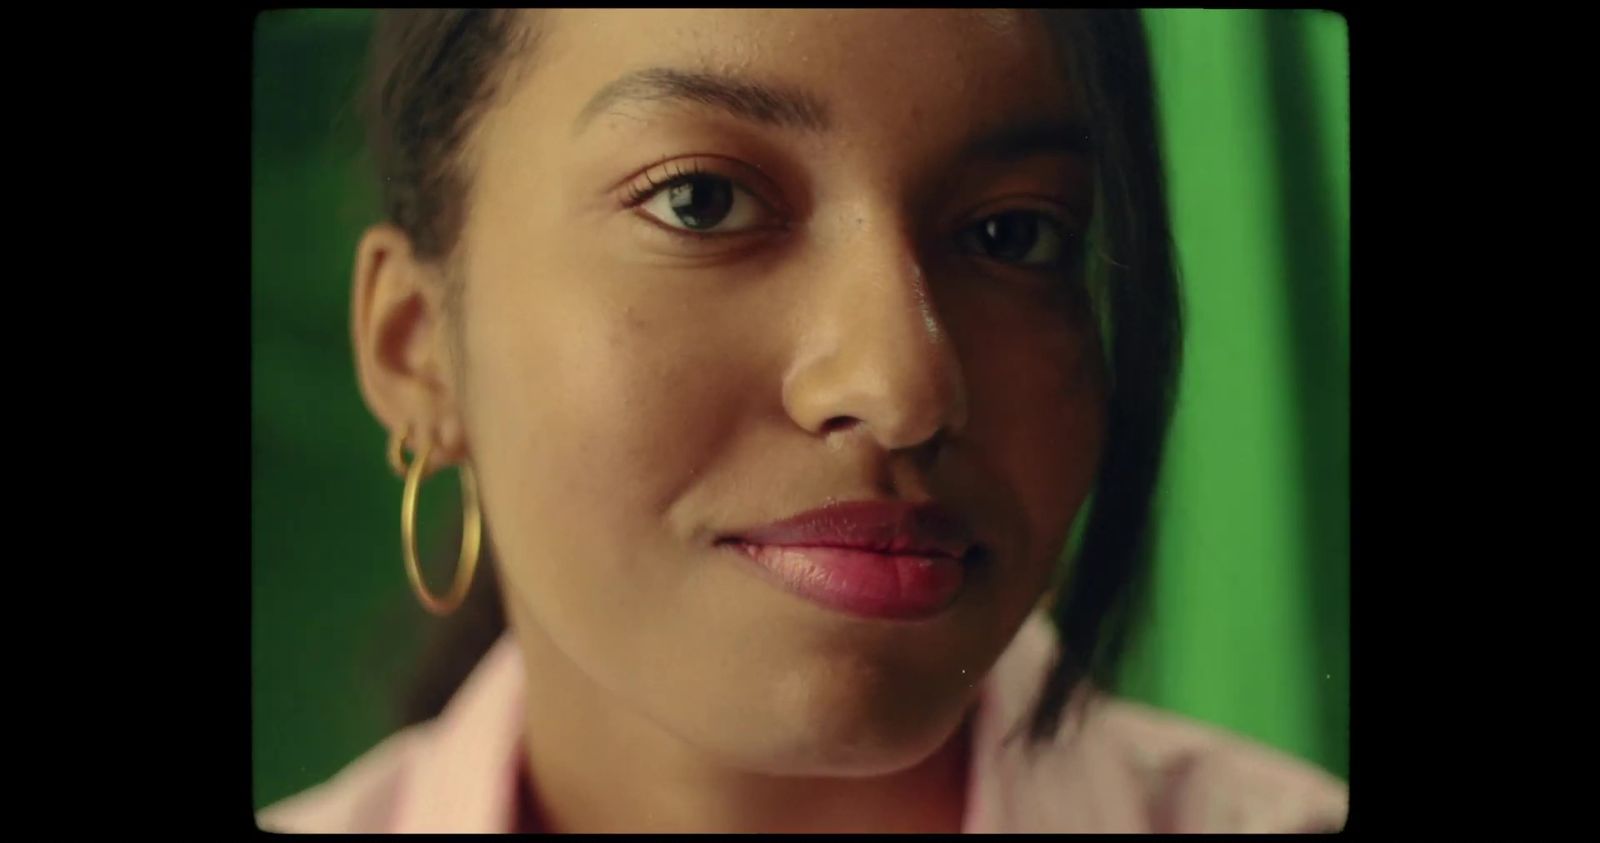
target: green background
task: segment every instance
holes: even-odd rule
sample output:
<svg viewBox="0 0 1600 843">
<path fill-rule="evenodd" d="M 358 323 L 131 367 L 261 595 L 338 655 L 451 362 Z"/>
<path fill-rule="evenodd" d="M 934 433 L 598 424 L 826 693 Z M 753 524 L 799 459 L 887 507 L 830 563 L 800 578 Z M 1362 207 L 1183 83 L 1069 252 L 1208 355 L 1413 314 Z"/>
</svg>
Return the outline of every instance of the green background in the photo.
<svg viewBox="0 0 1600 843">
<path fill-rule="evenodd" d="M 1189 324 L 1186 367 L 1159 498 L 1155 589 L 1126 669 L 1124 693 L 1264 741 L 1345 777 L 1348 769 L 1349 605 L 1348 59 L 1346 23 L 1333 13 L 1262 10 L 1145 12 L 1154 57 L 1170 190 Z M 431 620 L 413 601 L 403 572 L 396 526 L 399 485 L 383 463 L 384 434 L 358 398 L 348 337 L 349 284 L 356 237 L 376 215 L 376 198 L 361 163 L 359 126 L 350 108 L 372 16 L 366 11 L 277 11 L 259 16 L 255 35 L 252 166 L 252 519 L 254 800 L 258 808 L 325 779 L 398 726 L 397 694 Z"/>
</svg>

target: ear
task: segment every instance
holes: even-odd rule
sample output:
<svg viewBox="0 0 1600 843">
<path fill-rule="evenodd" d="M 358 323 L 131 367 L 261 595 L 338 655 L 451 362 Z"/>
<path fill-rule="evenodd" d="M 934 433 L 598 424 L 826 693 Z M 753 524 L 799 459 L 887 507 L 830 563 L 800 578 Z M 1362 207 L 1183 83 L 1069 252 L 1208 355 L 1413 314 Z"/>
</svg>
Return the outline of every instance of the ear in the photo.
<svg viewBox="0 0 1600 843">
<path fill-rule="evenodd" d="M 431 464 L 442 465 L 462 460 L 466 451 L 458 398 L 460 390 L 452 360 L 443 275 L 438 269 L 417 260 L 405 232 L 388 223 L 367 229 L 357 247 L 352 306 L 352 337 L 361 394 L 372 413 L 389 432 L 412 430 L 414 448 L 426 437 L 434 442 Z"/>
</svg>

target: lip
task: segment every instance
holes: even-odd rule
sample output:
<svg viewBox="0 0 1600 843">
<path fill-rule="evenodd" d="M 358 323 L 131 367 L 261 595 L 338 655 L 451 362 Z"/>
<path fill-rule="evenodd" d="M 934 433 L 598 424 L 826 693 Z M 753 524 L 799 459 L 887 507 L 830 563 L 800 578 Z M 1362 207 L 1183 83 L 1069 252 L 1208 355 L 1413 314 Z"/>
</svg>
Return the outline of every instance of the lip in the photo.
<svg viewBox="0 0 1600 843">
<path fill-rule="evenodd" d="M 937 504 L 917 504 L 895 501 L 857 501 L 830 505 L 724 537 L 717 543 L 734 547 L 756 564 L 768 580 L 789 592 L 830 609 L 865 617 L 900 619 L 925 618 L 950 606 L 964 587 L 970 553 L 976 546 L 972 531 L 960 516 Z"/>
<path fill-rule="evenodd" d="M 783 547 L 828 547 L 868 551 L 882 554 L 963 557 L 975 544 L 971 529 L 961 517 L 945 507 L 930 503 L 917 504 L 898 501 L 854 501 L 828 505 L 770 524 L 736 532 L 736 538 L 750 543 Z"/>
</svg>

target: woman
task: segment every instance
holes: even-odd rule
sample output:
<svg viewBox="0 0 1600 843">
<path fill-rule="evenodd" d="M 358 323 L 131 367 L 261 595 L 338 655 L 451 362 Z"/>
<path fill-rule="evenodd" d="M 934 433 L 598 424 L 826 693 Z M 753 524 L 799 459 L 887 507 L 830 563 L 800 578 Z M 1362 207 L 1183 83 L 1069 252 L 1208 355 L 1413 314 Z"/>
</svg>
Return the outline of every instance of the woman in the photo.
<svg viewBox="0 0 1600 843">
<path fill-rule="evenodd" d="M 1267 749 L 1094 691 L 1119 647 L 1178 364 L 1178 308 L 1142 35 L 1135 12 L 560 10 L 395 13 L 382 21 L 375 46 L 373 136 L 387 215 L 358 245 L 352 328 L 363 398 L 388 431 L 408 526 L 421 479 L 443 465 L 460 466 L 468 528 L 455 585 L 438 596 L 421 579 L 408 535 L 408 568 L 425 606 L 451 612 L 474 577 L 496 578 L 508 628 L 437 717 L 394 735 L 328 783 L 262 812 L 263 827 L 307 831 L 1289 831 L 1338 829 L 1347 804 L 1341 783 Z"/>
</svg>

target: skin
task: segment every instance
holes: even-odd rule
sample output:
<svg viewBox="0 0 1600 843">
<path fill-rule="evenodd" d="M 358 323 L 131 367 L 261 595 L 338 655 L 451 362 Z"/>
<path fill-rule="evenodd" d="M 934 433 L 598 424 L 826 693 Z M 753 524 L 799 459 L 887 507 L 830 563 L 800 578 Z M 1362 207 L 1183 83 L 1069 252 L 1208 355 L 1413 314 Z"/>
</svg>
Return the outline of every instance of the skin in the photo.
<svg viewBox="0 0 1600 843">
<path fill-rule="evenodd" d="M 358 246 L 353 333 L 363 395 L 382 424 L 433 438 L 436 464 L 470 461 L 529 679 L 526 748 L 543 823 L 558 831 L 956 831 L 962 819 L 967 719 L 981 681 L 1041 596 L 1096 471 L 1103 435 L 1104 380 L 1094 321 L 1074 276 L 994 259 L 960 235 L 991 214 L 1017 209 L 1046 213 L 1066 231 L 1087 229 L 1092 208 L 1087 160 L 1058 148 L 1005 161 L 961 157 L 974 137 L 1014 125 L 1072 120 L 1075 107 L 1043 32 L 1021 13 L 986 11 L 577 11 L 544 14 L 532 59 L 514 61 L 465 150 L 472 184 L 461 239 L 448 261 L 417 261 L 404 234 L 388 224 L 371 228 Z M 716 538 L 841 499 L 939 501 L 967 518 L 988 553 L 950 609 L 917 622 L 865 619 L 818 606 L 772 586 Z M 825 115 L 825 128 L 767 125 L 706 105 L 665 99 L 616 101 L 579 124 L 591 97 L 627 72 L 653 67 L 719 74 L 808 95 Z M 660 183 L 691 164 L 741 186 L 732 220 L 751 229 L 700 240 L 675 234 L 665 199 L 625 208 L 629 185 Z M 443 291 L 462 283 L 458 307 Z"/>
</svg>

